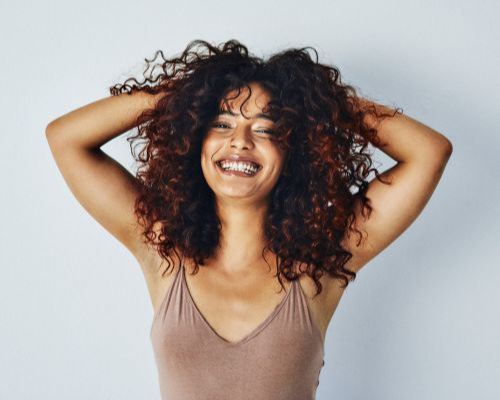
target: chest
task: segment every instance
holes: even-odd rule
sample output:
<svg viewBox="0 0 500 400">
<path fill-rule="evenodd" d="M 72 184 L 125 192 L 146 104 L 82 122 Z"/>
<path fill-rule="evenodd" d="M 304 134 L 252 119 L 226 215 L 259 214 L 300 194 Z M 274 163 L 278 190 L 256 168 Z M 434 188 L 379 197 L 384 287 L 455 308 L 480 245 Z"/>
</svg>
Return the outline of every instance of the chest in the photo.
<svg viewBox="0 0 500 400">
<path fill-rule="evenodd" d="M 167 276 L 146 279 L 153 306 L 155 313 L 160 306 L 178 271 L 187 299 L 210 330 L 221 339 L 229 343 L 236 343 L 251 335 L 262 327 L 287 300 L 287 294 L 292 288 L 292 282 L 283 279 L 283 285 L 286 290 L 282 288 L 277 278 L 257 276 L 244 280 L 230 279 L 209 273 L 201 267 L 196 274 L 192 275 L 192 269 L 187 265 L 184 272 L 178 264 Z M 303 274 L 295 284 L 296 294 L 300 289 L 307 306 L 307 313 L 320 332 L 324 340 L 329 323 L 344 291 L 332 285 L 327 285 L 323 282 L 323 292 L 315 297 L 316 288 L 313 279 Z"/>
</svg>

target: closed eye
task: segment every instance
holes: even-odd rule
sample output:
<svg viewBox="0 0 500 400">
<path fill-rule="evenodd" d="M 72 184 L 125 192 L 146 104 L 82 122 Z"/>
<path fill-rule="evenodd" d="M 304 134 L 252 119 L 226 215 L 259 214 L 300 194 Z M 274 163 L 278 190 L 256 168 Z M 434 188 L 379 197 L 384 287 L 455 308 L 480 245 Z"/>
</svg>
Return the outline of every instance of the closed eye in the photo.
<svg viewBox="0 0 500 400">
<path fill-rule="evenodd" d="M 217 127 L 222 126 L 229 127 L 229 126 L 223 123 L 215 123 L 210 126 L 215 127 Z"/>
<path fill-rule="evenodd" d="M 211 126 L 215 128 L 221 127 L 226 128 L 230 128 L 230 126 L 222 122 L 218 122 L 211 125 Z M 260 130 L 256 130 L 256 132 L 262 132 L 266 134 L 274 134 L 274 131 L 270 130 L 262 129 L 258 129 Z"/>
</svg>

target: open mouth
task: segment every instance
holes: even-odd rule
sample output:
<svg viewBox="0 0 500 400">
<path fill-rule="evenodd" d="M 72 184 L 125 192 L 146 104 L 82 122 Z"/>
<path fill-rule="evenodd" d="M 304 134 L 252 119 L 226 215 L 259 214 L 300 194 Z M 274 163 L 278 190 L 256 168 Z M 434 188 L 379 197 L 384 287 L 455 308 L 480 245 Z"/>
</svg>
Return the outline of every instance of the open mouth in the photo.
<svg viewBox="0 0 500 400">
<path fill-rule="evenodd" d="M 257 165 L 250 167 L 241 168 L 241 167 L 232 168 L 226 163 L 224 164 L 226 168 L 223 167 L 221 161 L 214 162 L 220 171 L 225 175 L 229 175 L 245 177 L 254 177 L 262 168 L 262 166 L 257 166 Z"/>
</svg>

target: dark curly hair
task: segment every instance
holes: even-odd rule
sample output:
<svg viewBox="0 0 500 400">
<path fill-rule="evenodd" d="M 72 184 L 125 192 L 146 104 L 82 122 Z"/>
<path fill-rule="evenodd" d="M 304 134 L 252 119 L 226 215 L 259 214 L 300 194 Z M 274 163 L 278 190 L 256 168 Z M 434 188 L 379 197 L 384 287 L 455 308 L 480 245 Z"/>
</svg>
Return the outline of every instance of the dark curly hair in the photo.
<svg viewBox="0 0 500 400">
<path fill-rule="evenodd" d="M 361 198 L 363 212 L 372 210 L 365 192 L 368 185 L 367 178 L 371 171 L 382 181 L 367 150 L 369 142 L 380 145 L 376 127 L 367 124 L 367 116 L 378 121 L 390 114 L 380 113 L 358 96 L 354 87 L 342 83 L 338 68 L 318 63 L 317 51 L 313 47 L 292 48 L 276 53 L 266 60 L 249 54 L 247 47 L 236 40 L 230 40 L 217 46 L 202 40 L 193 40 L 178 58 L 165 59 L 160 49 L 151 60 L 145 59 L 147 65 L 142 83 L 133 78 L 109 88 L 111 95 L 140 91 L 160 95 L 154 108 L 144 110 L 137 118 L 138 133 L 128 138 L 134 158 L 139 164 L 136 176 L 139 194 L 135 206 L 135 212 L 141 224 L 145 241 L 155 246 L 162 258 L 168 260 L 178 250 L 185 256 L 195 261 L 196 271 L 213 254 L 219 242 L 221 223 L 215 211 L 214 194 L 205 180 L 200 163 L 201 144 L 209 124 L 220 110 L 220 103 L 231 89 L 240 89 L 252 82 L 259 84 L 270 93 L 269 111 L 275 121 L 275 136 L 279 146 L 288 151 L 282 174 L 270 194 L 268 217 L 265 222 L 266 248 L 274 252 L 279 271 L 289 280 L 297 279 L 301 273 L 307 273 L 315 282 L 318 295 L 322 290 L 320 279 L 325 272 L 335 279 L 342 279 L 344 289 L 357 275 L 344 266 L 352 256 L 340 243 L 347 229 L 362 233 L 354 227 L 354 198 Z M 298 274 L 292 268 L 296 260 L 307 267 Z M 159 53 L 164 59 L 147 73 Z M 307 49 L 315 51 L 316 61 L 311 59 Z M 153 72 L 159 65 L 162 72 L 153 78 Z M 135 154 L 135 144 L 142 144 L 140 152 Z"/>
</svg>

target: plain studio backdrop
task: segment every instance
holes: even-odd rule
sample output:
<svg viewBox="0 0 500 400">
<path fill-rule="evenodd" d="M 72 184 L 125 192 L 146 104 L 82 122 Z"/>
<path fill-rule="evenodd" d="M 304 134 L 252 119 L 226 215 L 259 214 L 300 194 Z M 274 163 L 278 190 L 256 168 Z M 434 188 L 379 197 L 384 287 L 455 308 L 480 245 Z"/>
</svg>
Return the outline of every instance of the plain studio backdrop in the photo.
<svg viewBox="0 0 500 400">
<path fill-rule="evenodd" d="M 321 62 L 338 66 L 344 81 L 358 87 L 361 95 L 402 108 L 404 112 L 443 133 L 453 143 L 454 151 L 442 178 L 423 213 L 403 235 L 362 269 L 348 288 L 330 324 L 325 345 L 325 365 L 321 373 L 317 399 L 390 400 L 498 399 L 500 368 L 500 297 L 498 169 L 500 91 L 498 1 L 331 1 L 175 2 L 89 1 L 1 2 L 1 73 L 2 155 L 0 321 L 0 398 L 10 400 L 40 399 L 105 400 L 159 399 L 157 375 L 149 337 L 152 309 L 142 272 L 133 256 L 86 213 L 70 192 L 56 166 L 45 138 L 45 127 L 54 118 L 110 94 L 108 88 L 132 75 L 140 78 L 145 62 L 160 48 L 167 58 L 180 53 L 192 39 L 203 39 L 216 44 L 234 38 L 244 43 L 254 55 L 263 56 L 290 47 L 314 46 Z M 106 144 L 103 148 L 131 171 L 136 167 L 125 139 L 131 131 Z M 389 168 L 394 162 L 378 150 L 374 153 L 380 171 Z"/>
</svg>

